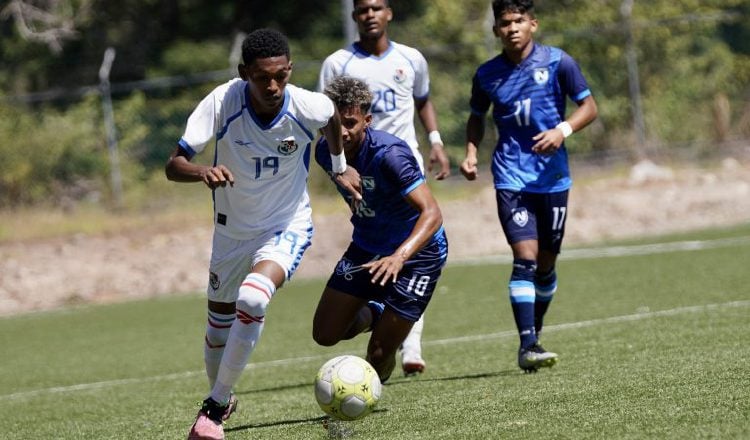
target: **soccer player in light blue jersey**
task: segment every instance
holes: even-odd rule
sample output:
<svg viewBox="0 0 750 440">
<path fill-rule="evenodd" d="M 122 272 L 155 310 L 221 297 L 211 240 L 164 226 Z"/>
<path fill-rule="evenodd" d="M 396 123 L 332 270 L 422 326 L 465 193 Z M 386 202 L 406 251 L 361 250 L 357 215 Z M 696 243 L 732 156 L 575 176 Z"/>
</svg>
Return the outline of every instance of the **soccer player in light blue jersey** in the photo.
<svg viewBox="0 0 750 440">
<path fill-rule="evenodd" d="M 343 339 L 349 339 L 368 329 L 372 329 L 367 351 L 367 358 L 384 382 L 391 375 L 396 363 L 396 353 L 414 324 L 423 314 L 431 298 L 447 257 L 447 241 L 443 227 L 441 212 L 409 147 L 404 141 L 388 133 L 370 128 L 372 117 L 370 110 L 372 95 L 364 81 L 347 76 L 338 76 L 328 83 L 324 91 L 333 101 L 341 114 L 343 143 L 348 166 L 358 171 L 362 181 L 362 200 L 355 204 L 347 191 L 339 191 L 353 210 L 351 221 L 353 225 L 352 242 L 338 263 L 321 296 L 313 321 L 313 337 L 320 345 L 331 346 Z M 325 137 L 316 146 L 316 161 L 329 175 L 332 170 Z"/>
<path fill-rule="evenodd" d="M 564 139 L 591 123 L 597 117 L 597 106 L 585 79 L 575 61 L 561 49 L 535 43 L 532 37 L 538 26 L 532 0 L 496 0 L 492 4 L 495 20 L 493 31 L 503 44 L 503 53 L 481 65 L 474 76 L 470 101 L 471 113 L 467 122 L 466 158 L 461 165 L 461 172 L 469 181 L 477 178 L 477 149 L 484 135 L 484 117 L 490 108 L 500 136 L 492 157 L 492 170 L 496 192 L 498 215 L 514 258 L 509 285 L 510 300 L 520 339 L 518 366 L 528 373 L 557 363 L 557 354 L 544 350 L 538 340 L 544 316 L 557 289 L 556 259 L 560 251 L 565 229 L 568 195 L 571 181 Z M 566 101 L 569 97 L 578 107 L 566 118 Z"/>
<path fill-rule="evenodd" d="M 166 176 L 174 182 L 203 182 L 212 192 L 214 203 L 214 234 L 209 272 L 207 325 L 204 343 L 204 359 L 210 390 L 188 434 L 188 439 L 224 440 L 223 423 L 237 407 L 237 400 L 232 391 L 260 338 L 265 322 L 267 308 L 275 293 L 295 272 L 305 251 L 309 246 L 313 231 L 307 184 L 311 144 L 317 131 L 321 130 L 329 140 L 330 161 L 334 164 L 333 180 L 347 188 L 347 193 L 358 199 L 359 175 L 346 167 L 341 135 L 341 121 L 334 105 L 324 94 L 309 91 L 287 84 L 293 68 L 286 36 L 272 29 L 260 29 L 248 34 L 242 45 L 243 64 L 238 66 L 239 77 L 217 87 L 200 102 L 190 116 L 184 133 L 166 165 Z M 191 162 L 196 154 L 203 152 L 212 140 L 214 144 L 214 163 L 208 166 Z"/>
<path fill-rule="evenodd" d="M 321 68 L 318 87 L 319 92 L 337 75 L 346 75 L 365 80 L 373 94 L 372 113 L 372 127 L 392 134 L 404 140 L 410 147 L 422 171 L 426 171 L 415 131 L 414 116 L 418 116 L 428 136 L 430 150 L 427 165 L 428 174 L 434 172 L 435 179 L 442 180 L 450 175 L 450 166 L 438 128 L 437 116 L 429 95 L 430 89 L 428 62 L 417 49 L 390 40 L 387 31 L 388 25 L 394 16 L 387 0 L 353 0 L 352 18 L 357 24 L 359 40 L 335 52 L 325 59 Z M 422 355 L 421 339 L 424 322 L 424 317 L 415 324 L 403 345 L 401 355 L 402 368 L 406 376 L 421 373 L 427 367 Z"/>
</svg>

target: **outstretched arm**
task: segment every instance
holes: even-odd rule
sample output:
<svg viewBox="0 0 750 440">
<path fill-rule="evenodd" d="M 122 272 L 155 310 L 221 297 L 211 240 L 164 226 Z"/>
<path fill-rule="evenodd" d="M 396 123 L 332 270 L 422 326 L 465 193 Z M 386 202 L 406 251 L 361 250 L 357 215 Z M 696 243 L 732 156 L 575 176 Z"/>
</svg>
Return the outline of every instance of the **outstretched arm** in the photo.
<svg viewBox="0 0 750 440">
<path fill-rule="evenodd" d="M 437 180 L 442 180 L 450 175 L 450 163 L 444 149 L 444 145 L 439 136 L 436 112 L 431 100 L 427 97 L 422 99 L 415 99 L 415 105 L 421 122 L 426 132 L 428 133 L 431 146 L 427 166 L 428 173 L 431 173 L 435 165 L 440 165 L 434 175 Z"/>
<path fill-rule="evenodd" d="M 353 200 L 356 205 L 362 198 L 361 191 L 361 183 L 359 174 L 351 167 L 346 166 L 344 154 L 342 135 L 342 126 L 340 116 L 338 110 L 334 105 L 334 113 L 327 123 L 321 130 L 327 141 L 328 147 L 333 163 L 333 180 L 352 195 Z M 338 167 L 343 166 L 343 173 Z"/>
<path fill-rule="evenodd" d="M 383 257 L 378 260 L 363 265 L 372 275 L 372 282 L 384 285 L 389 281 L 395 282 L 399 273 L 402 269 L 405 262 L 411 258 L 429 242 L 442 224 L 442 215 L 439 207 L 427 185 L 424 182 L 404 197 L 410 204 L 421 213 L 409 236 L 405 239 L 392 255 Z"/>
</svg>

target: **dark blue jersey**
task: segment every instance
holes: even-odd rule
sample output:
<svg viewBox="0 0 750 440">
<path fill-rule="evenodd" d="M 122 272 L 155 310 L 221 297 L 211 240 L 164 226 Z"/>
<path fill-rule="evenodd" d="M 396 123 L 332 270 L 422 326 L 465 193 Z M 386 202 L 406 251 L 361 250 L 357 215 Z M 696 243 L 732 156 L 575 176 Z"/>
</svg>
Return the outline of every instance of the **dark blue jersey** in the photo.
<svg viewBox="0 0 750 440">
<path fill-rule="evenodd" d="M 546 156 L 533 153 L 530 148 L 536 143 L 531 139 L 540 132 L 554 128 L 565 119 L 566 97 L 578 103 L 592 94 L 576 62 L 566 53 L 560 49 L 535 43 L 530 55 L 517 66 L 501 54 L 481 65 L 474 76 L 470 104 L 472 113 L 483 116 L 493 105 L 493 118 L 499 132 L 499 138 L 493 156 L 492 170 L 496 189 L 547 193 L 567 190 L 571 185 L 567 153 L 564 145 L 554 154 Z"/>
<path fill-rule="evenodd" d="M 411 233 L 420 213 L 406 201 L 405 196 L 426 181 L 410 148 L 404 141 L 383 131 L 367 128 L 364 141 L 354 162 L 348 164 L 358 171 L 362 179 L 363 199 L 356 213 L 352 214 L 351 221 L 354 227 L 352 241 L 366 251 L 382 255 L 391 255 Z M 319 165 L 330 174 L 331 170 L 331 159 L 325 138 L 321 138 L 316 148 L 315 157 Z M 352 196 L 337 185 L 339 192 L 349 204 Z"/>
</svg>

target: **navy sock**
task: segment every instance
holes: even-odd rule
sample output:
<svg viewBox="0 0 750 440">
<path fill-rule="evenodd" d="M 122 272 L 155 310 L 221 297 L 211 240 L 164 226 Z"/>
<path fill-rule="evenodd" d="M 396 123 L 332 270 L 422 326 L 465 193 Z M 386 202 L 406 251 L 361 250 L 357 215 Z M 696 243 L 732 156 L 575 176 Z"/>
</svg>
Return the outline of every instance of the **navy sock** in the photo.
<svg viewBox="0 0 750 440">
<path fill-rule="evenodd" d="M 514 259 L 513 268 L 509 285 L 509 291 L 511 304 L 517 329 L 519 334 L 521 347 L 527 348 L 533 345 L 537 342 L 536 332 L 534 323 L 535 309 L 535 295 L 534 278 L 536 270 L 536 264 L 533 260 Z"/>
<path fill-rule="evenodd" d="M 557 278 L 554 266 L 550 271 L 544 274 L 537 274 L 534 281 L 536 293 L 534 316 L 536 334 L 538 334 L 542 331 L 544 317 L 547 311 L 557 289 Z"/>
</svg>

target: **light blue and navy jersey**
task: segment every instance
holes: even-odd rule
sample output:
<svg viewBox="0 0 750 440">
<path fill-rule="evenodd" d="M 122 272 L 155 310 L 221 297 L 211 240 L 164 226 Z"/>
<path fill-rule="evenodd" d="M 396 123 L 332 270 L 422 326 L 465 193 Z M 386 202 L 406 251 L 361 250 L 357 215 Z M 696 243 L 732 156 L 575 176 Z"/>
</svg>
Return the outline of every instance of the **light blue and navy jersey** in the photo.
<svg viewBox="0 0 750 440">
<path fill-rule="evenodd" d="M 536 143 L 532 138 L 540 132 L 554 128 L 565 119 L 566 97 L 579 103 L 592 94 L 577 63 L 566 53 L 559 48 L 535 44 L 529 56 L 517 65 L 501 54 L 481 65 L 474 76 L 470 103 L 472 114 L 483 115 L 493 106 L 493 118 L 499 132 L 499 139 L 494 151 L 492 166 L 495 188 L 538 193 L 550 193 L 569 189 L 572 183 L 569 172 L 567 152 L 563 144 L 555 154 L 545 156 L 533 153 L 530 148 Z"/>
<path fill-rule="evenodd" d="M 426 181 L 410 148 L 404 141 L 383 131 L 368 128 L 357 158 L 354 162 L 348 164 L 358 171 L 362 180 L 363 199 L 356 213 L 352 214 L 351 221 L 354 227 L 352 240 L 356 245 L 369 252 L 382 255 L 391 255 L 410 234 L 416 223 L 420 213 L 406 201 L 405 196 Z M 321 138 L 316 148 L 315 156 L 318 163 L 326 172 L 331 173 L 331 159 L 325 138 Z M 348 203 L 352 202 L 350 194 L 337 185 L 338 190 Z M 442 228 L 434 235 L 442 237 Z"/>
</svg>

